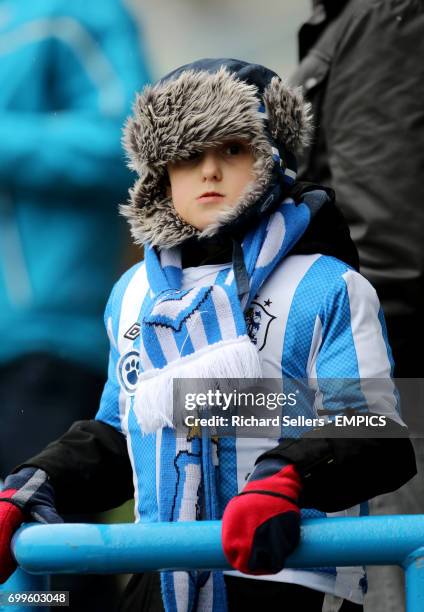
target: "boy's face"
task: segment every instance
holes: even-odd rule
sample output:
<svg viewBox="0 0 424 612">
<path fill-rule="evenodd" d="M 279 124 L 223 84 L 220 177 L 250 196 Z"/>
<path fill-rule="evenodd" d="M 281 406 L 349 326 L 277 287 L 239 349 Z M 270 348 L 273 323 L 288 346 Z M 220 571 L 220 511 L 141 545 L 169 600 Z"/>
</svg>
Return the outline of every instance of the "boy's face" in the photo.
<svg viewBox="0 0 424 612">
<path fill-rule="evenodd" d="M 253 172 L 254 156 L 248 143 L 240 140 L 230 140 L 217 147 L 206 149 L 202 152 L 194 155 L 189 159 L 167 164 L 167 168 L 170 181 L 170 195 L 177 213 L 183 220 L 202 231 L 217 219 L 218 215 L 222 210 L 232 208 L 236 205 L 247 186 L 254 178 Z"/>
</svg>

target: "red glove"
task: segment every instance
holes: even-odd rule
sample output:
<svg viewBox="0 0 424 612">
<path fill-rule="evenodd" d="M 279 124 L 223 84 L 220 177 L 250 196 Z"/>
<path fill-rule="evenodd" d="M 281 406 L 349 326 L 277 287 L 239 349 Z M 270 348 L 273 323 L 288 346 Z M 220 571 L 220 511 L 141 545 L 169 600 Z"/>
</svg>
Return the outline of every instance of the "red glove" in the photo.
<svg viewBox="0 0 424 612">
<path fill-rule="evenodd" d="M 297 502 L 301 489 L 301 479 L 294 464 L 288 464 L 281 459 L 267 458 L 258 464 L 241 493 L 231 499 L 224 512 L 222 522 L 222 539 L 224 552 L 232 567 L 242 572 L 255 575 L 276 573 L 284 567 L 285 560 L 298 544 L 300 533 L 300 512 Z"/>
<path fill-rule="evenodd" d="M 16 489 L 7 489 L 0 492 L 0 583 L 4 583 L 16 568 L 16 563 L 13 557 L 10 549 L 10 545 L 13 534 L 24 520 L 24 515 L 21 509 L 12 503 L 3 501 L 10 498 L 16 493 Z"/>
<path fill-rule="evenodd" d="M 8 476 L 5 482 L 5 489 L 0 491 L 0 584 L 5 582 L 16 568 L 16 562 L 11 551 L 11 540 L 18 527 L 26 520 L 36 520 L 43 523 L 58 523 L 63 521 L 56 511 L 54 504 L 54 492 L 47 475 L 43 470 L 32 467 L 25 467 L 15 474 Z"/>
</svg>

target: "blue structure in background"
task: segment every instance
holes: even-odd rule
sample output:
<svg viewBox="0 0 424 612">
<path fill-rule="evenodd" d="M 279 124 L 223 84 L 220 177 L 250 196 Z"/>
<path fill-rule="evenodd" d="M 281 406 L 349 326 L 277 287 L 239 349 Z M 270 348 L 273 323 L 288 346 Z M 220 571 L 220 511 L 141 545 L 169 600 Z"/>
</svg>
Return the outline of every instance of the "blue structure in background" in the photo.
<svg viewBox="0 0 424 612">
<path fill-rule="evenodd" d="M 229 568 L 221 547 L 221 523 L 217 521 L 175 523 L 100 525 L 84 524 L 28 525 L 21 528 L 14 537 L 13 547 L 16 558 L 23 571 L 18 570 L 2 588 L 3 591 L 46 590 L 46 573 L 103 573 L 136 572 L 159 569 L 208 569 Z M 294 554 L 289 557 L 286 567 L 299 568 L 315 566 L 400 565 L 405 570 L 406 584 L 406 603 L 408 612 L 421 612 L 424 608 L 424 515 L 403 515 L 397 516 L 352 517 L 325 519 L 311 519 L 303 521 L 301 541 Z M 13 606 L 14 612 L 23 612 L 29 608 Z"/>
</svg>

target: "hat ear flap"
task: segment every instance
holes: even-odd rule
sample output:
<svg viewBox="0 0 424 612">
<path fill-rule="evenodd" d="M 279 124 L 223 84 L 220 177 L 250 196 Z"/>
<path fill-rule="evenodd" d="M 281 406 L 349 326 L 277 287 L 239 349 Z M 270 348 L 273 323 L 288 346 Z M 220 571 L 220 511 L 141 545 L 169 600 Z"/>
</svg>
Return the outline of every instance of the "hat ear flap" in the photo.
<svg viewBox="0 0 424 612">
<path fill-rule="evenodd" d="M 140 172 L 140 166 L 139 159 L 140 151 L 138 135 L 140 132 L 140 126 L 133 117 L 129 117 L 126 122 L 123 129 L 122 143 L 127 156 L 127 164 L 130 169 Z"/>
<path fill-rule="evenodd" d="M 157 152 L 157 142 L 155 118 L 153 112 L 151 101 L 153 97 L 153 90 L 152 86 L 146 86 L 141 93 L 137 94 L 133 107 L 133 111 L 132 116 L 128 117 L 123 129 L 122 139 L 122 143 L 127 156 L 127 162 L 129 168 L 136 171 L 139 175 L 143 175 L 148 155 L 151 157 Z"/>
<path fill-rule="evenodd" d="M 310 142 L 312 130 L 312 123 L 311 104 L 304 101 L 300 88 L 292 88 L 286 85 L 279 77 L 274 76 L 264 92 L 264 102 L 268 113 L 270 130 L 273 137 L 277 142 L 281 142 L 286 148 L 295 153 L 300 151 Z"/>
</svg>

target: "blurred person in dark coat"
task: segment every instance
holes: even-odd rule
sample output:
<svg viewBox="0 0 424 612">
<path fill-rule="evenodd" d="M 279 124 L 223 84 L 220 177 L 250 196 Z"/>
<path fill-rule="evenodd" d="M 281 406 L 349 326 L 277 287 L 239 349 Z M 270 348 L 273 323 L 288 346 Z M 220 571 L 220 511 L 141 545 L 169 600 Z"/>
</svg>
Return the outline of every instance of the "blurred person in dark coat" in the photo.
<svg viewBox="0 0 424 612">
<path fill-rule="evenodd" d="M 119 275 L 125 234 L 116 222 L 118 204 L 125 200 L 131 179 L 122 157 L 121 127 L 135 93 L 148 81 L 148 72 L 136 26 L 122 0 L 104 0 L 100 3 L 88 3 L 81 0 L 40 0 L 28 3 L 24 0 L 0 0 L 0 268 L 0 479 L 28 455 L 58 435 L 74 421 L 92 417 L 106 377 L 107 340 L 102 323 L 102 314 L 110 287 Z M 87 603 L 87 609 L 95 610 L 94 604 Z"/>
<path fill-rule="evenodd" d="M 376 288 L 384 309 L 395 362 L 395 377 L 424 378 L 424 364 L 421 355 L 424 338 L 424 151 L 424 72 L 422 60 L 424 49 L 424 2 L 420 0 L 375 1 L 367 0 L 314 0 L 312 17 L 299 31 L 300 64 L 292 81 L 303 86 L 304 92 L 313 105 L 316 127 L 313 143 L 303 161 L 302 178 L 329 185 L 335 189 L 338 203 L 348 221 L 352 236 L 359 251 L 362 272 Z M 420 438 L 415 443 L 419 475 L 397 492 L 370 502 L 373 514 L 424 513 L 424 445 Z M 370 586 L 365 609 L 374 612 L 400 612 L 404 609 L 402 572 L 397 568 L 369 568 Z"/>
</svg>

